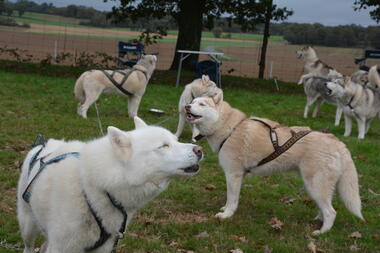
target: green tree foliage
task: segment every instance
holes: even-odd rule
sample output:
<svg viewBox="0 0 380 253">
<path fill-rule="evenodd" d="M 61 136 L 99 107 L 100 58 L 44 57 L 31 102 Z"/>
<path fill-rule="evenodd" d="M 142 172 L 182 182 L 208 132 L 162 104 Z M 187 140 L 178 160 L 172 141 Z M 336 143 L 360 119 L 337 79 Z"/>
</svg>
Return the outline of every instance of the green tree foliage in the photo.
<svg viewBox="0 0 380 253">
<path fill-rule="evenodd" d="M 14 9 L 18 12 L 18 16 L 20 17 L 24 14 L 26 10 L 28 5 L 28 1 L 26 0 L 18 0 L 14 5 Z"/>
<path fill-rule="evenodd" d="M 365 9 L 370 8 L 375 8 L 369 12 L 372 19 L 376 21 L 378 24 L 380 21 L 380 1 L 378 0 L 355 0 L 354 3 L 354 9 L 357 10 Z"/>
</svg>

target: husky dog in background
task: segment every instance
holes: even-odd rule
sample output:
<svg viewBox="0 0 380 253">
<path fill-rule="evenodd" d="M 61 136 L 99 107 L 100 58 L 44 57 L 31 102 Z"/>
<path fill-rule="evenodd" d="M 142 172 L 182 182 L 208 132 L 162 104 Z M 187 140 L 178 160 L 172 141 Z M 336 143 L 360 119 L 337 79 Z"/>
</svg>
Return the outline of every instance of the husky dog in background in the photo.
<svg viewBox="0 0 380 253">
<path fill-rule="evenodd" d="M 45 146 L 37 146 L 29 152 L 23 164 L 18 186 L 18 217 L 21 233 L 25 246 L 24 253 L 34 253 L 34 241 L 41 232 L 47 240 L 42 247 L 45 253 L 62 252 L 111 252 L 121 233 L 129 223 L 136 211 L 154 198 L 167 188 L 172 178 L 179 176 L 191 176 L 196 174 L 199 169 L 198 163 L 203 158 L 202 148 L 192 144 L 179 143 L 174 135 L 164 128 L 146 125 L 141 119 L 135 117 L 136 130 L 126 132 L 113 127 L 109 127 L 107 136 L 87 142 L 73 141 L 67 142 L 50 139 Z M 43 167 L 45 162 L 45 166 L 37 178 L 32 176 Z M 28 188 L 31 194 L 26 202 L 25 193 Z"/>
<path fill-rule="evenodd" d="M 380 78 L 377 70 L 377 66 L 373 66 L 369 71 L 368 78 L 370 84 L 366 87 L 356 84 L 349 78 L 335 80 L 327 83 L 326 85 L 329 95 L 336 98 L 344 106 L 345 128 L 344 136 L 350 136 L 352 128 L 352 118 L 356 119 L 358 126 L 358 139 L 364 139 L 365 135 L 369 130 L 371 121 L 380 114 L 380 91 L 377 89 L 371 88 L 380 86 Z"/>
<path fill-rule="evenodd" d="M 186 85 L 184 90 L 180 98 L 178 107 L 179 113 L 179 120 L 177 130 L 175 135 L 179 138 L 183 130 L 186 119 L 186 115 L 185 106 L 190 103 L 194 98 L 202 96 L 207 96 L 212 97 L 220 93 L 222 91 L 216 85 L 209 77 L 208 75 L 202 75 L 202 78 L 196 79 L 191 83 Z M 193 139 L 200 133 L 191 125 L 193 135 Z"/>
<path fill-rule="evenodd" d="M 363 86 L 367 86 L 365 85 L 369 84 L 369 79 L 368 72 L 363 70 L 359 70 L 352 74 L 350 78 L 351 78 L 351 81 L 357 84 L 359 84 Z M 376 88 L 378 87 L 373 87 Z"/>
<path fill-rule="evenodd" d="M 335 119 L 335 126 L 339 125 L 343 109 L 342 108 L 335 98 L 328 95 L 328 90 L 326 87 L 326 83 L 330 81 L 329 79 L 321 77 L 315 76 L 309 76 L 303 79 L 304 84 L 303 85 L 307 100 L 304 111 L 304 118 L 308 118 L 308 113 L 310 106 L 316 103 L 313 112 L 312 117 L 316 117 L 320 106 L 324 101 L 337 106 L 336 114 Z"/>
<path fill-rule="evenodd" d="M 141 58 L 132 69 L 120 70 L 115 71 L 109 70 L 92 70 L 84 72 L 77 80 L 74 89 L 75 97 L 79 102 L 77 110 L 77 113 L 84 118 L 87 118 L 87 110 L 99 97 L 102 92 L 109 93 L 115 93 L 119 95 L 128 95 L 128 116 L 131 117 L 137 116 L 137 113 L 141 99 L 145 92 L 146 87 L 151 77 L 156 66 L 157 58 L 155 55 L 143 55 Z M 123 79 L 127 76 L 126 80 Z"/>
<path fill-rule="evenodd" d="M 227 201 L 225 206 L 221 208 L 222 212 L 216 214 L 216 217 L 223 219 L 232 217 L 238 206 L 240 191 L 245 174 L 258 175 L 265 175 L 294 170 L 299 171 L 309 195 L 316 203 L 320 211 L 317 217 L 323 221 L 322 229 L 312 232 L 316 234 L 324 233 L 332 228 L 336 216 L 336 212 L 331 203 L 336 184 L 339 193 L 348 210 L 359 218 L 363 219 L 361 212 L 361 202 L 360 198 L 357 172 L 349 151 L 346 146 L 331 134 L 327 134 L 315 131 L 309 132 L 309 127 L 290 127 L 282 126 L 278 123 L 267 119 L 247 118 L 245 114 L 238 110 L 233 108 L 227 103 L 223 101 L 223 95 L 218 95 L 212 98 L 202 97 L 194 99 L 191 104 L 187 106 L 188 120 L 198 128 L 201 135 L 205 136 L 213 152 L 218 153 L 219 162 L 224 171 L 227 185 Z M 278 135 L 278 145 L 281 145 L 296 132 L 307 131 L 308 133 L 286 151 L 276 158 L 263 164 L 260 163 L 271 154 L 274 146 L 268 126 Z"/>
<path fill-rule="evenodd" d="M 299 81 L 298 84 L 302 84 L 304 83 L 304 79 L 311 76 L 317 76 L 324 77 L 331 80 L 338 78 L 342 78 L 343 76 L 342 74 L 336 71 L 336 70 L 320 60 L 317 55 L 315 49 L 309 46 L 306 46 L 296 52 L 298 57 L 304 61 L 304 72 Z"/>
</svg>

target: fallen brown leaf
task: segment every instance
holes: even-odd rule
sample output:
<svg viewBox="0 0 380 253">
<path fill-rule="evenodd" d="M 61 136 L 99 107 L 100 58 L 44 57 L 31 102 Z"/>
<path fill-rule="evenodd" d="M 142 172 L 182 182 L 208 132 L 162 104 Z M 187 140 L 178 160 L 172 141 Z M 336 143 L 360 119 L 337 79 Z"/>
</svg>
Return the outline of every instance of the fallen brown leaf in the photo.
<svg viewBox="0 0 380 253">
<path fill-rule="evenodd" d="M 273 217 L 268 223 L 272 228 L 278 231 L 281 231 L 282 229 L 283 224 L 284 226 L 284 222 L 283 222 L 277 218 L 275 217 Z"/>
<path fill-rule="evenodd" d="M 355 244 L 353 245 L 351 245 L 349 249 L 351 250 L 349 251 L 360 251 L 360 248 Z"/>
<path fill-rule="evenodd" d="M 239 236 L 235 235 L 234 238 L 235 240 L 243 243 L 247 243 L 249 241 L 243 236 Z"/>
<path fill-rule="evenodd" d="M 216 189 L 216 186 L 212 184 L 207 184 L 205 187 L 205 189 L 211 191 Z"/>
<path fill-rule="evenodd" d="M 266 245 L 264 249 L 264 253 L 272 253 L 273 249 Z"/>
<path fill-rule="evenodd" d="M 238 249 L 233 249 L 228 252 L 230 253 L 244 253 L 241 249 L 237 248 Z"/>
<path fill-rule="evenodd" d="M 309 248 L 312 253 L 317 253 L 317 248 L 313 241 L 310 241 L 308 245 L 308 250 Z"/>
<path fill-rule="evenodd" d="M 356 231 L 356 232 L 351 233 L 349 237 L 354 238 L 358 238 L 356 239 L 362 238 L 362 237 L 361 233 L 360 233 Z"/>
<path fill-rule="evenodd" d="M 209 237 L 209 234 L 205 231 L 202 232 L 195 236 L 195 237 L 200 238 L 205 238 Z"/>
</svg>

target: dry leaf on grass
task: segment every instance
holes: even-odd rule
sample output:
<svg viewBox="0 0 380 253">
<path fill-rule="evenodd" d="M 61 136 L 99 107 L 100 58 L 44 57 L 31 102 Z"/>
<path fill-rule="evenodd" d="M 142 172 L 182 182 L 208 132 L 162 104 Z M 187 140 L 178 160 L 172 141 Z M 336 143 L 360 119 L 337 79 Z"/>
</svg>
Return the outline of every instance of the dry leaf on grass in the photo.
<svg viewBox="0 0 380 253">
<path fill-rule="evenodd" d="M 368 188 L 368 191 L 372 194 L 376 196 L 380 196 L 380 194 L 373 191 L 372 189 Z M 379 215 L 380 215 L 380 214 L 379 213 Z"/>
<path fill-rule="evenodd" d="M 233 249 L 228 252 L 230 253 L 244 253 L 241 249 L 237 248 L 238 249 Z"/>
<path fill-rule="evenodd" d="M 284 196 L 279 200 L 286 205 L 290 205 L 293 204 L 294 201 L 299 200 L 298 198 L 288 198 L 290 197 L 286 195 Z"/>
<path fill-rule="evenodd" d="M 349 247 L 350 251 L 360 251 L 361 249 L 355 244 L 353 245 L 352 245 Z"/>
<path fill-rule="evenodd" d="M 313 241 L 310 241 L 308 245 L 308 249 L 310 249 L 311 253 L 317 253 L 317 248 Z"/>
<path fill-rule="evenodd" d="M 357 230 L 356 232 L 351 233 L 349 237 L 354 238 L 358 238 L 356 239 L 362 238 L 361 232 L 360 234 Z"/>
<path fill-rule="evenodd" d="M 234 235 L 234 239 L 237 241 L 244 243 L 247 243 L 248 241 L 244 236 L 240 236 Z"/>
<path fill-rule="evenodd" d="M 266 245 L 264 249 L 264 253 L 272 253 L 273 249 Z"/>
<path fill-rule="evenodd" d="M 205 238 L 209 237 L 209 234 L 205 231 L 202 232 L 195 236 L 195 237 L 200 238 Z"/>
<path fill-rule="evenodd" d="M 177 242 L 173 240 L 174 241 L 170 241 L 168 245 L 173 247 L 178 245 L 178 242 Z"/>
<path fill-rule="evenodd" d="M 277 218 L 275 217 L 273 217 L 268 223 L 272 228 L 278 231 L 281 231 L 282 229 L 283 224 L 284 226 L 284 222 L 283 222 Z"/>
<path fill-rule="evenodd" d="M 207 184 L 205 187 L 205 189 L 211 191 L 216 189 L 216 186 L 212 184 Z"/>
</svg>

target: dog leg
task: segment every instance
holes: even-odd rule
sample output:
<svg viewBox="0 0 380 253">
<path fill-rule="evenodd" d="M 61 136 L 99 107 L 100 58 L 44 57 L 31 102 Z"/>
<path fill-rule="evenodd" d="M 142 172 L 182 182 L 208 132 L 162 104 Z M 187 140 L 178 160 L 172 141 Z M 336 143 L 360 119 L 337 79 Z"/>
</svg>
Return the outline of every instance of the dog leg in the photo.
<svg viewBox="0 0 380 253">
<path fill-rule="evenodd" d="M 307 101 L 304 111 L 304 118 L 307 118 L 308 117 L 308 113 L 310 106 L 314 104 L 317 100 L 320 97 L 318 96 L 314 97 L 307 97 Z"/>
<path fill-rule="evenodd" d="M 319 97 L 316 101 L 316 105 L 313 112 L 312 117 L 314 118 L 316 117 L 319 110 L 320 105 L 323 103 L 323 99 Z"/>
<path fill-rule="evenodd" d="M 343 112 L 343 108 L 342 107 L 338 105 L 336 110 L 335 121 L 334 125 L 337 126 L 339 126 L 341 118 Z"/>
<path fill-rule="evenodd" d="M 352 128 L 352 121 L 351 117 L 345 114 L 344 116 L 345 120 L 345 129 L 344 136 L 346 137 L 350 136 Z"/>
<path fill-rule="evenodd" d="M 135 95 L 133 95 L 128 97 L 128 115 L 131 119 L 132 118 L 136 116 L 137 116 L 138 108 L 139 110 L 139 105 L 141 101 L 141 96 Z"/>
<path fill-rule="evenodd" d="M 29 213 L 23 212 L 22 216 L 19 213 L 19 218 L 21 234 L 25 247 L 23 253 L 34 253 L 34 247 L 35 241 L 40 232 L 37 226 L 34 222 L 33 219 Z"/>
<path fill-rule="evenodd" d="M 317 171 L 313 174 L 307 173 L 312 170 L 305 169 L 300 171 L 307 191 L 309 195 L 316 203 L 320 210 L 319 211 L 318 218 L 322 218 L 323 224 L 320 230 L 315 230 L 312 234 L 317 235 L 323 233 L 331 229 L 334 223 L 336 215 L 336 212 L 332 206 L 331 202 L 336 182 L 337 184 L 337 177 L 333 175 L 325 175 L 326 171 L 322 169 Z M 330 176 L 331 178 L 325 178 Z"/>
<path fill-rule="evenodd" d="M 358 139 L 364 139 L 366 131 L 366 121 L 365 119 L 357 118 L 358 130 Z"/>
<path fill-rule="evenodd" d="M 367 119 L 365 129 L 365 134 L 367 134 L 370 128 L 370 126 L 372 119 Z"/>
<path fill-rule="evenodd" d="M 186 117 L 183 112 L 180 112 L 179 115 L 179 120 L 176 133 L 174 134 L 178 137 L 180 137 L 180 136 L 182 133 L 184 128 L 185 122 L 185 117 Z"/>
<path fill-rule="evenodd" d="M 81 116 L 86 119 L 87 117 L 87 112 L 89 108 L 99 97 L 103 90 L 104 89 L 99 87 L 95 87 L 91 89 L 85 89 L 85 95 L 86 99 L 84 103 L 82 104 L 81 109 Z"/>
<path fill-rule="evenodd" d="M 236 210 L 238 206 L 240 192 L 241 186 L 243 179 L 244 173 L 240 170 L 236 170 L 228 169 L 230 170 L 225 170 L 225 173 L 227 185 L 227 201 L 223 211 L 216 214 L 215 217 L 222 219 L 228 218 L 232 216 Z"/>
</svg>

